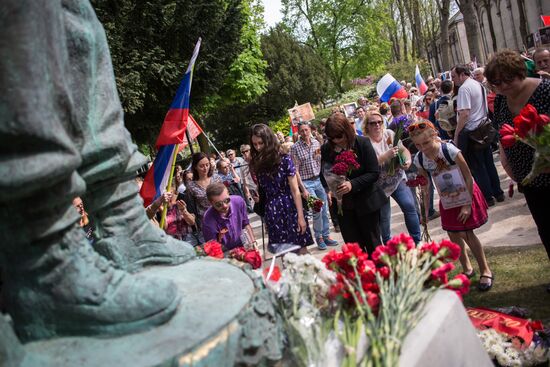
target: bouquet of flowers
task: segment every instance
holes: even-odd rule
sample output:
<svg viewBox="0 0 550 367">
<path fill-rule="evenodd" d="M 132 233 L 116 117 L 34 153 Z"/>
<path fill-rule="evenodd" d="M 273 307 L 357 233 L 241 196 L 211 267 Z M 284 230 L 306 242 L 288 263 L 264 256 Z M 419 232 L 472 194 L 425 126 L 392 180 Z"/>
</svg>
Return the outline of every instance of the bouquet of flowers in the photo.
<svg viewBox="0 0 550 367">
<path fill-rule="evenodd" d="M 468 292 L 470 281 L 462 273 L 449 281 L 448 276 L 460 254 L 460 247 L 450 241 L 432 242 L 416 248 L 413 239 L 404 233 L 391 239 L 386 245 L 377 247 L 371 258 L 356 244 L 345 244 L 340 252 L 332 251 L 325 255 L 321 263 L 311 256 L 297 256 L 289 253 L 284 259 L 285 268 L 278 283 L 268 282 L 277 294 L 289 337 L 290 349 L 295 360 L 292 365 L 307 366 L 398 366 L 403 340 L 420 319 L 425 305 L 436 289 L 445 288 L 453 290 L 460 296 Z"/>
<path fill-rule="evenodd" d="M 247 250 L 242 246 L 239 246 L 229 251 L 228 257 L 247 263 L 251 265 L 253 269 L 257 269 L 261 267 L 262 263 L 262 259 L 259 251 L 255 249 Z"/>
<path fill-rule="evenodd" d="M 388 137 L 388 145 L 393 147 L 397 146 L 405 130 L 410 124 L 409 118 L 404 115 L 397 117 L 395 122 L 397 126 L 394 137 L 393 141 Z M 396 175 L 397 169 L 405 163 L 405 158 L 400 151 L 397 155 L 390 160 L 388 170 L 388 175 L 391 176 Z"/>
<path fill-rule="evenodd" d="M 223 259 L 224 258 L 224 254 L 223 247 L 220 243 L 214 240 L 211 240 L 202 245 L 196 246 L 195 245 L 195 249 L 197 256 L 206 256 Z"/>
<path fill-rule="evenodd" d="M 521 111 L 519 115 L 514 118 L 513 122 L 514 126 L 505 123 L 500 130 L 501 142 L 503 148 L 512 148 L 518 140 L 528 145 L 535 149 L 534 161 L 530 172 L 525 178 L 522 183 L 524 185 L 528 184 L 540 174 L 550 169 L 550 117 L 543 114 L 539 114 L 535 107 L 528 103 Z"/>
<path fill-rule="evenodd" d="M 488 353 L 490 358 L 496 361 L 501 367 L 524 366 L 535 366 L 547 363 L 550 358 L 550 329 L 544 330 L 540 329 L 535 331 L 533 339 L 529 345 L 525 348 L 521 348 L 519 341 L 515 338 L 499 332 L 492 328 L 482 330 L 477 332 L 484 348 Z"/>
<path fill-rule="evenodd" d="M 360 166 L 353 151 L 349 150 L 340 153 L 336 158 L 332 167 L 328 167 L 322 171 L 330 190 L 336 198 L 338 207 L 338 214 L 342 215 L 342 195 L 337 193 L 338 186 L 344 183 L 353 170 L 360 168 Z"/>
<path fill-rule="evenodd" d="M 416 195 L 421 209 L 421 217 L 423 217 L 422 225 L 423 229 L 422 231 L 421 240 L 425 242 L 431 242 L 431 237 L 428 230 L 428 217 L 426 208 L 424 208 L 424 199 L 426 194 L 422 187 L 428 186 L 428 180 L 422 175 L 417 175 L 412 179 L 408 179 L 405 184 L 410 187 L 415 188 Z"/>
<path fill-rule="evenodd" d="M 364 331 L 369 340 L 369 363 L 374 366 L 398 366 L 402 342 L 420 318 L 423 308 L 436 289 L 445 288 L 455 291 L 460 297 L 469 291 L 470 281 L 464 274 L 457 275 L 453 280 L 448 280 L 448 273 L 454 269 L 452 262 L 457 260 L 460 254 L 460 246 L 446 240 L 439 243 L 432 242 L 417 249 L 413 239 L 407 235 L 402 234 L 389 240 L 386 245 L 377 247 L 371 259 L 355 244 L 344 244 L 341 254 L 333 250 L 323 258 L 323 262 L 331 269 L 337 273 L 337 282 L 331 287 L 329 298 L 338 300 L 344 309 L 349 306 L 357 320 L 345 326 L 345 332 L 339 334 L 347 350 L 353 351 L 357 348 L 352 343 L 361 339 L 356 324 L 365 325 Z M 343 365 L 357 365 L 358 361 L 352 352 L 345 357 Z"/>
<path fill-rule="evenodd" d="M 323 202 L 322 200 L 314 196 L 310 195 L 309 194 L 307 201 L 308 208 L 312 210 L 316 213 L 320 212 L 322 210 Z"/>
</svg>

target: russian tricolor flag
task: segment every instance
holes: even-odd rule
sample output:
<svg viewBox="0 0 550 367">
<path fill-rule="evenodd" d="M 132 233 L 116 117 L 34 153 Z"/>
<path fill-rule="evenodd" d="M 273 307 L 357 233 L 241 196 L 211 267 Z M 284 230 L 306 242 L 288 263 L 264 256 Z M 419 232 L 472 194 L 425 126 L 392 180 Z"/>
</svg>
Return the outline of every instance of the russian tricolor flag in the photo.
<svg viewBox="0 0 550 367">
<path fill-rule="evenodd" d="M 428 88 L 425 82 L 420 73 L 420 71 L 418 65 L 416 65 L 415 74 L 415 79 L 416 87 L 418 88 L 420 95 L 424 95 L 427 92 Z"/>
<path fill-rule="evenodd" d="M 196 45 L 190 62 L 183 79 L 180 84 L 174 98 L 166 115 L 157 140 L 156 145 L 158 152 L 156 157 L 146 176 L 140 191 L 140 194 L 144 201 L 145 206 L 149 205 L 166 190 L 173 167 L 177 146 L 185 142 L 185 132 L 187 127 L 189 116 L 189 101 L 193 71 L 194 65 L 200 48 L 201 40 L 200 38 Z"/>
<path fill-rule="evenodd" d="M 390 99 L 395 98 L 400 99 L 409 97 L 405 89 L 391 74 L 387 73 L 378 81 L 376 88 L 377 92 L 380 97 L 380 102 L 388 102 Z"/>
</svg>

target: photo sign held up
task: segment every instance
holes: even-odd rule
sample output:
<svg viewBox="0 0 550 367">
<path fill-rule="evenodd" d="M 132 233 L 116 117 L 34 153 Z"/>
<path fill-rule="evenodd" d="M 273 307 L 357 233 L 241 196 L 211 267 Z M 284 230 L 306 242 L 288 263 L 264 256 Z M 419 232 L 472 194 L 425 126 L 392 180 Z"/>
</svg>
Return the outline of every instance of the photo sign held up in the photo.
<svg viewBox="0 0 550 367">
<path fill-rule="evenodd" d="M 465 205 L 471 204 L 472 200 L 471 196 L 467 188 L 463 177 L 459 168 L 457 166 L 434 175 L 433 174 L 434 183 L 440 197 L 440 200 L 444 209 L 448 209 L 458 207 Z"/>
<path fill-rule="evenodd" d="M 297 133 L 298 129 L 298 124 L 301 122 L 307 122 L 313 120 L 315 117 L 313 110 L 309 102 L 301 105 L 296 105 L 290 109 L 288 109 L 289 116 L 291 121 L 291 130 L 293 134 Z"/>
</svg>

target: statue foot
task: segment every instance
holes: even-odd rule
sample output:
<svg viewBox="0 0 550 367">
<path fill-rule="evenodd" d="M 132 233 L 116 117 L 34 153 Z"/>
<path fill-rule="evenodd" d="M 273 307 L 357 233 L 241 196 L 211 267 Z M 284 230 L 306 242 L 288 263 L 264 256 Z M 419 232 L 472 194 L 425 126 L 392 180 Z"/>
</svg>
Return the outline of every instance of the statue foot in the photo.
<svg viewBox="0 0 550 367">
<path fill-rule="evenodd" d="M 93 215 L 98 227 L 96 233 L 97 238 L 93 247 L 101 254 L 112 261 L 120 268 L 127 271 L 134 272 L 147 265 L 175 265 L 180 264 L 195 257 L 195 250 L 190 244 L 175 239 L 165 234 L 165 232 L 153 225 L 147 217 L 140 197 L 137 192 L 137 186 L 132 180 L 93 191 L 89 195 L 89 212 Z"/>
<path fill-rule="evenodd" d="M 180 300 L 175 284 L 168 280 L 132 275 L 114 268 L 106 259 L 101 257 L 92 249 L 80 228 L 75 225 L 60 238 L 47 243 L 38 243 L 16 253 L 8 254 L 7 259 L 8 264 L 5 294 L 8 311 L 12 316 L 17 334 L 24 341 L 71 335 L 98 335 L 107 336 L 133 333 L 146 330 L 168 321 L 176 311 Z"/>
</svg>

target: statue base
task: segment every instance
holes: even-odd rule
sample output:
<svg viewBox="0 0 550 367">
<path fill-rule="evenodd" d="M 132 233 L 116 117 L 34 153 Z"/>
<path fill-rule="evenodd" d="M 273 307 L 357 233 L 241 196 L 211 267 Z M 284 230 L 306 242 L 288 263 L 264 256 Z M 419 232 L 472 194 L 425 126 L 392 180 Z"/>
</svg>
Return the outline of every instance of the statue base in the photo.
<svg viewBox="0 0 550 367">
<path fill-rule="evenodd" d="M 31 361 L 42 366 L 76 366 L 85 367 L 130 366 L 135 367 L 168 366 L 233 366 L 237 357 L 241 332 L 239 316 L 248 307 L 257 291 L 254 281 L 243 270 L 224 261 L 200 259 L 177 266 L 163 267 L 152 267 L 142 270 L 143 274 L 170 279 L 178 285 L 182 295 L 182 300 L 174 317 L 165 324 L 145 332 L 110 338 L 82 337 L 66 337 L 33 342 L 23 345 L 26 357 L 22 365 L 26 365 Z"/>
</svg>

